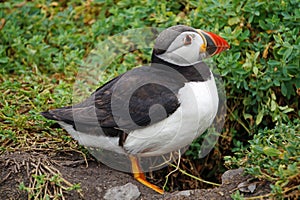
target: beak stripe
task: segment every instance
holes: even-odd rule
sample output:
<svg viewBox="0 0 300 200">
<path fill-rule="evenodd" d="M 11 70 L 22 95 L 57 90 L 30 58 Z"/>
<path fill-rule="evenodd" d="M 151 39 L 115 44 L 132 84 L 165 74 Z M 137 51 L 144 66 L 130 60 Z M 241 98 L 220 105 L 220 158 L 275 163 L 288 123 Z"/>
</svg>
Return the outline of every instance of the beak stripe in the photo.
<svg viewBox="0 0 300 200">
<path fill-rule="evenodd" d="M 212 56 L 220 53 L 225 50 L 229 49 L 230 47 L 228 43 L 221 37 L 213 33 L 204 31 L 201 30 L 201 32 L 204 36 L 207 43 L 207 53 Z"/>
</svg>

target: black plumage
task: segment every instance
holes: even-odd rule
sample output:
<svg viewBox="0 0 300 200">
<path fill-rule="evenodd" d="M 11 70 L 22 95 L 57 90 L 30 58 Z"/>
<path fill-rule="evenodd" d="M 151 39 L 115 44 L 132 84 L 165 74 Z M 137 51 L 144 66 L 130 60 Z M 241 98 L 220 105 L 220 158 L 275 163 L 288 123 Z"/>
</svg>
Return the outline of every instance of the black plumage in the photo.
<svg viewBox="0 0 300 200">
<path fill-rule="evenodd" d="M 96 90 L 91 96 L 84 101 L 78 104 L 44 112 L 41 114 L 47 118 L 64 122 L 73 125 L 74 129 L 88 134 L 105 135 L 113 137 L 124 137 L 123 134 L 152 124 L 160 121 L 176 111 L 176 109 L 180 106 L 177 95 L 179 89 L 183 87 L 185 82 L 194 81 L 204 81 L 210 78 L 210 72 L 208 66 L 203 62 L 183 68 L 175 65 L 165 65 L 164 61 L 154 56 L 152 66 L 145 66 L 133 69 L 115 78 Z"/>
</svg>

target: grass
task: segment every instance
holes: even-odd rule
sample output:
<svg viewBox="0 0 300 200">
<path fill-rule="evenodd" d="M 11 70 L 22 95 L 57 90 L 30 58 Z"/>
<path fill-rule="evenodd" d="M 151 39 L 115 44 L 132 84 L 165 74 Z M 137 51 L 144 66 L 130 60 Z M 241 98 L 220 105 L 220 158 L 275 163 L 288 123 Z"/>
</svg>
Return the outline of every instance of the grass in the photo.
<svg viewBox="0 0 300 200">
<path fill-rule="evenodd" d="M 299 4 L 297 0 L 281 1 L 206 1 L 158 2 L 150 0 L 133 3 L 129 1 L 89 1 L 83 2 L 78 0 L 53 2 L 43 0 L 34 2 L 28 1 L 6 1 L 0 4 L 0 90 L 2 94 L 0 98 L 0 154 L 13 151 L 51 151 L 84 150 L 61 129 L 52 129 L 53 122 L 46 120 L 38 114 L 42 111 L 72 104 L 73 88 L 84 61 L 93 50 L 102 48 L 97 45 L 114 35 L 134 28 L 155 27 L 163 28 L 178 24 L 184 24 L 215 32 L 225 38 L 232 45 L 230 50 L 214 58 L 218 70 L 222 76 L 227 94 L 227 117 L 219 142 L 206 160 L 198 160 L 201 138 L 195 142 L 188 153 L 187 170 L 193 166 L 199 169 L 204 163 L 211 173 L 203 173 L 211 177 L 225 170 L 223 156 L 228 167 L 244 166 L 247 172 L 261 179 L 266 179 L 272 182 L 272 195 L 277 198 L 283 198 L 295 193 L 299 186 L 300 161 L 298 147 L 300 143 L 299 135 L 300 47 L 299 25 L 300 11 Z M 112 78 L 136 66 L 146 63 L 150 60 L 150 49 L 138 49 L 126 54 L 122 54 L 105 69 L 100 85 Z"/>
</svg>

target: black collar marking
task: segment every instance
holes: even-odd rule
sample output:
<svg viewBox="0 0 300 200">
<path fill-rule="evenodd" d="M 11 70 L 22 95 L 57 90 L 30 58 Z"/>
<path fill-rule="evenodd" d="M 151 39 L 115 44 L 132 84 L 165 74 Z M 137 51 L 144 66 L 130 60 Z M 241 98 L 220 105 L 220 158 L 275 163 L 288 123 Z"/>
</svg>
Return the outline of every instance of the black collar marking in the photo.
<svg viewBox="0 0 300 200">
<path fill-rule="evenodd" d="M 206 81 L 210 79 L 211 79 L 211 72 L 209 67 L 205 62 L 201 61 L 192 65 L 186 66 L 181 66 L 173 64 L 163 60 L 160 58 L 153 52 L 152 57 L 152 62 L 151 67 L 155 67 L 158 65 L 167 66 L 174 69 L 184 76 L 185 77 L 187 81 L 185 82 L 194 81 Z"/>
</svg>

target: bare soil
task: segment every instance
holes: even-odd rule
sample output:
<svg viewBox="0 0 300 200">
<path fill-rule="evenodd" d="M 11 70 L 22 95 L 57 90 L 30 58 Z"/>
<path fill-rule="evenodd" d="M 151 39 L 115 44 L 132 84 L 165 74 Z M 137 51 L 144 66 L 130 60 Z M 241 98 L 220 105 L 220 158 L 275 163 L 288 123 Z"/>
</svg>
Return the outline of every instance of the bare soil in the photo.
<svg viewBox="0 0 300 200">
<path fill-rule="evenodd" d="M 81 193 L 75 190 L 69 191 L 63 191 L 64 199 L 88 199 L 86 200 L 102 199 L 107 189 L 117 186 L 125 185 L 130 182 L 138 187 L 141 194 L 139 199 L 153 200 L 162 199 L 176 199 L 180 200 L 185 199 L 231 199 L 230 195 L 237 190 L 238 184 L 249 179 L 249 176 L 243 176 L 241 170 L 228 176 L 225 182 L 219 187 L 211 189 L 199 189 L 180 192 L 167 193 L 163 195 L 158 194 L 134 180 L 132 175 L 121 172 L 111 169 L 104 165 L 92 159 L 85 160 L 81 154 L 72 152 L 66 152 L 58 154 L 49 152 L 48 154 L 35 152 L 23 152 L 5 153 L 0 156 L 0 199 L 28 199 L 28 193 L 24 190 L 19 189 L 20 184 L 23 182 L 25 186 L 32 186 L 34 181 L 31 174 L 40 174 L 38 173 L 51 174 L 60 173 L 62 178 L 67 182 L 60 183 L 67 185 L 80 183 Z M 257 187 L 255 193 L 245 193 L 245 196 L 256 196 L 268 193 L 270 190 L 268 185 L 264 182 L 260 182 Z M 60 187 L 56 187 L 52 184 L 48 184 L 46 188 L 51 192 L 59 191 Z M 35 186 L 38 184 L 35 181 Z"/>
</svg>

